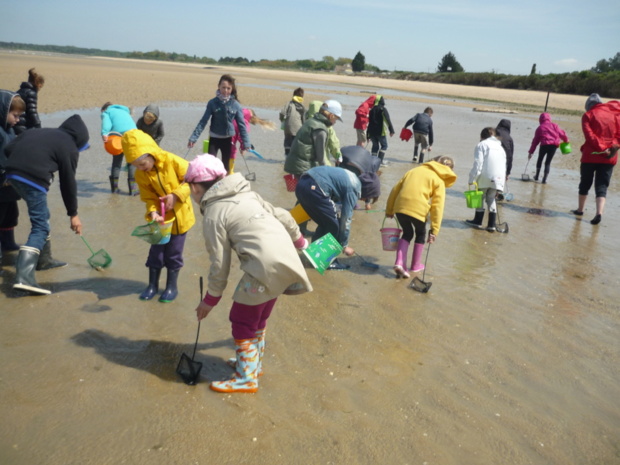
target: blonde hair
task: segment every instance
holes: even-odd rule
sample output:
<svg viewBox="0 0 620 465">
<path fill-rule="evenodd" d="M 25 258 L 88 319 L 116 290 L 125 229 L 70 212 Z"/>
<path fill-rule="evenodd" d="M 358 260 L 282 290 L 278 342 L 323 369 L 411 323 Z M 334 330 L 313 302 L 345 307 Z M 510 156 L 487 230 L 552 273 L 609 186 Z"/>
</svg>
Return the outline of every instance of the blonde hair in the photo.
<svg viewBox="0 0 620 465">
<path fill-rule="evenodd" d="M 454 168 L 454 161 L 451 157 L 447 156 L 437 156 L 432 159 L 432 161 L 435 161 L 439 163 L 447 166 L 451 169 L 453 170 Z"/>
<path fill-rule="evenodd" d="M 271 130 L 275 130 L 276 126 L 273 122 L 266 120 L 262 119 L 255 114 L 254 110 L 250 109 L 251 116 L 249 122 L 250 124 L 255 125 L 259 125 L 265 129 Z"/>
</svg>

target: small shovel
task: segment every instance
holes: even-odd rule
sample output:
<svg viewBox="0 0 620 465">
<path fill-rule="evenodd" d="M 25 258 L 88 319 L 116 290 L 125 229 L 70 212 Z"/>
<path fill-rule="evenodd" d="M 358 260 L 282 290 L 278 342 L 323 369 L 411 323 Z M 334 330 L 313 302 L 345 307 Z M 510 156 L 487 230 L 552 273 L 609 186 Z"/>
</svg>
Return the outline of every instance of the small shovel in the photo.
<svg viewBox="0 0 620 465">
<path fill-rule="evenodd" d="M 199 377 L 202 366 L 202 363 L 194 361 L 196 351 L 199 338 L 200 328 L 200 322 L 199 320 L 196 339 L 191 359 L 187 354 L 183 353 L 177 367 L 176 372 L 181 378 L 186 385 L 196 385 Z M 200 280 L 200 298 L 203 299 L 203 279 L 201 275 Z"/>
<path fill-rule="evenodd" d="M 414 290 L 423 293 L 428 293 L 432 285 L 432 282 L 425 282 L 424 280 L 427 263 L 428 259 L 428 255 L 430 250 L 430 242 L 427 248 L 427 250 L 425 261 L 425 267 L 423 273 L 422 280 L 417 276 L 410 282 L 409 287 Z"/>
<path fill-rule="evenodd" d="M 522 181 L 530 181 L 530 177 L 528 173 L 527 175 L 527 170 L 530 160 L 529 158 L 528 161 L 526 164 L 526 166 L 523 173 L 521 177 Z"/>
<path fill-rule="evenodd" d="M 98 271 L 102 271 L 102 269 L 107 267 L 112 263 L 112 259 L 108 253 L 103 249 L 101 249 L 95 253 L 89 244 L 84 237 L 85 236 L 80 235 L 80 236 L 92 254 L 90 258 L 87 259 L 87 261 L 91 267 Z"/>
<path fill-rule="evenodd" d="M 245 179 L 249 181 L 256 181 L 256 175 L 254 172 L 250 172 L 249 167 L 247 164 L 247 161 L 242 151 L 241 153 L 242 157 L 244 161 L 248 173 L 249 174 L 245 175 Z"/>
</svg>

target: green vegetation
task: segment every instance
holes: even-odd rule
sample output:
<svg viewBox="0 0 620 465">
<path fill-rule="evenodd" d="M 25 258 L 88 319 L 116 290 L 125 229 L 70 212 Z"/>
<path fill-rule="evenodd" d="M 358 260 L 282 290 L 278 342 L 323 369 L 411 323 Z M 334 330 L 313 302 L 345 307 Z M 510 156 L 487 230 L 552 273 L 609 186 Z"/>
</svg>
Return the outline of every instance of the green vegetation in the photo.
<svg viewBox="0 0 620 465">
<path fill-rule="evenodd" d="M 350 66 L 354 72 L 376 73 L 385 78 L 434 82 L 513 89 L 547 91 L 569 94 L 588 95 L 595 92 L 606 98 L 620 98 L 620 52 L 608 60 L 599 60 L 593 69 L 568 73 L 540 75 L 536 73 L 535 63 L 529 75 L 510 75 L 491 72 L 483 73 L 466 73 L 451 51 L 443 57 L 439 64 L 437 73 L 419 73 L 400 71 L 385 71 L 365 62 L 365 58 L 361 51 L 357 53 L 354 59 L 325 56 L 320 60 L 305 59 L 292 61 L 283 59 L 272 60 L 262 59 L 256 61 L 241 57 L 221 57 L 217 60 L 213 58 L 159 51 L 141 52 L 122 52 L 107 50 L 82 48 L 71 46 L 37 45 L 9 42 L 0 42 L 0 49 L 23 50 L 31 50 L 52 53 L 75 54 L 83 55 L 193 63 L 228 65 L 311 71 L 333 72 L 341 67 Z"/>
</svg>

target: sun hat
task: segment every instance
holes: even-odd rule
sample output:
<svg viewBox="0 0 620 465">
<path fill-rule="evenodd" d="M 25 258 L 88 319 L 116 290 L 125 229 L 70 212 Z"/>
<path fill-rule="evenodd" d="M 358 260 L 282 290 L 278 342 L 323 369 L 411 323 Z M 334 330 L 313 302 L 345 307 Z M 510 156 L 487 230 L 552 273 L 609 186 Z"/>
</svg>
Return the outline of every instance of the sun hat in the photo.
<svg viewBox="0 0 620 465">
<path fill-rule="evenodd" d="M 213 155 L 204 154 L 198 156 L 190 162 L 184 178 L 186 182 L 192 183 L 207 182 L 215 180 L 225 176 L 227 172 L 221 160 Z"/>
<path fill-rule="evenodd" d="M 338 120 L 342 121 L 342 107 L 340 103 L 338 101 L 334 100 L 328 100 L 323 103 L 322 108 L 336 116 Z"/>
</svg>

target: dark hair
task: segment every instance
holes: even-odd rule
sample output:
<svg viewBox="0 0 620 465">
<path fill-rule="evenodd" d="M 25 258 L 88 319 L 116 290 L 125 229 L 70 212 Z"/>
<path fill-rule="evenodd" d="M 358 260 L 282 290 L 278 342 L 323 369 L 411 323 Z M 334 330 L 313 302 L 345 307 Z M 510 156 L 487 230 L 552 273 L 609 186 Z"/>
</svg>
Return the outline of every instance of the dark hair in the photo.
<svg viewBox="0 0 620 465">
<path fill-rule="evenodd" d="M 235 80 L 232 76 L 228 74 L 223 74 L 218 82 L 218 88 L 220 84 L 221 85 L 222 81 L 225 81 L 232 85 L 232 91 L 231 93 L 238 102 L 240 102 L 239 97 L 238 99 L 236 84 Z"/>
<path fill-rule="evenodd" d="M 106 102 L 106 104 L 105 102 L 101 108 L 102 113 L 104 111 L 110 106 L 112 105 L 112 102 Z"/>
<path fill-rule="evenodd" d="M 28 72 L 29 77 L 28 78 L 28 82 L 31 84 L 38 90 L 42 87 L 43 87 L 45 80 L 43 76 L 36 73 L 35 68 L 31 68 Z"/>
<path fill-rule="evenodd" d="M 432 115 L 433 113 L 433 109 L 430 107 L 426 107 L 424 111 L 424 113 L 429 114 L 427 115 Z"/>
<path fill-rule="evenodd" d="M 298 96 L 303 98 L 304 96 L 304 89 L 299 87 L 300 88 L 295 89 L 293 95 L 294 96 Z"/>
<path fill-rule="evenodd" d="M 220 177 L 210 181 L 207 181 L 191 183 L 189 183 L 198 185 L 202 187 L 207 191 L 214 185 L 222 179 L 224 177 Z"/>
<path fill-rule="evenodd" d="M 22 113 L 26 111 L 26 105 L 24 101 L 19 95 L 15 95 L 11 101 L 10 105 L 9 112 L 14 111 L 18 111 Z"/>
<path fill-rule="evenodd" d="M 480 134 L 481 140 L 484 140 L 488 138 L 496 135 L 496 132 L 494 128 L 492 127 L 485 127 L 481 132 L 481 136 Z"/>
</svg>

